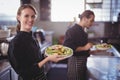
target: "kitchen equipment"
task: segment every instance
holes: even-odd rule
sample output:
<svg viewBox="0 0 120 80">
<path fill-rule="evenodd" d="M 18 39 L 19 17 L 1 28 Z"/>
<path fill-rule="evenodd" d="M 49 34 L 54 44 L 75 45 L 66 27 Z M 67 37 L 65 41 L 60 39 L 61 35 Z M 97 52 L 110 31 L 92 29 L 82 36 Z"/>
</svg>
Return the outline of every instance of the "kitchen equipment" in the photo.
<svg viewBox="0 0 120 80">
<path fill-rule="evenodd" d="M 15 35 L 17 32 L 16 31 L 16 27 L 14 26 L 8 26 L 8 29 L 12 30 L 11 31 L 11 35 Z"/>
<path fill-rule="evenodd" d="M 105 51 L 95 51 L 95 49 L 92 50 L 96 52 L 93 53 L 93 51 L 90 56 L 91 57 L 88 57 L 87 61 L 87 65 L 88 75 L 91 80 L 120 80 L 120 54 L 116 49 L 113 45 L 111 48 Z"/>
<path fill-rule="evenodd" d="M 88 32 L 88 38 L 92 38 L 95 37 L 95 33 L 93 32 Z"/>
<path fill-rule="evenodd" d="M 4 42 L 0 44 L 0 49 L 1 53 L 3 56 L 7 56 L 7 53 L 9 45 L 10 44 Z"/>
<path fill-rule="evenodd" d="M 87 66 L 89 77 L 90 78 L 92 79 L 90 80 L 120 80 L 120 67 L 119 69 L 120 65 L 120 58 L 118 57 L 89 57 L 87 62 Z"/>
<path fill-rule="evenodd" d="M 10 37 L 10 34 L 11 30 L 10 29 L 6 30 L 2 30 L 1 28 L 0 33 L 0 38 L 5 38 Z"/>
<path fill-rule="evenodd" d="M 34 31 L 34 36 L 38 41 L 39 42 L 43 43 L 45 40 L 45 33 L 43 29 L 38 29 L 38 31 L 37 29 L 35 33 Z"/>
<path fill-rule="evenodd" d="M 101 55 L 104 56 L 109 56 L 109 57 L 111 56 L 114 57 L 112 56 L 116 57 L 120 57 L 120 54 L 117 50 L 113 45 L 110 45 L 110 48 L 106 50 L 100 50 L 95 47 L 95 44 L 90 50 L 91 56 L 95 56 L 93 55 L 98 56 L 96 55 L 101 56 Z"/>
</svg>

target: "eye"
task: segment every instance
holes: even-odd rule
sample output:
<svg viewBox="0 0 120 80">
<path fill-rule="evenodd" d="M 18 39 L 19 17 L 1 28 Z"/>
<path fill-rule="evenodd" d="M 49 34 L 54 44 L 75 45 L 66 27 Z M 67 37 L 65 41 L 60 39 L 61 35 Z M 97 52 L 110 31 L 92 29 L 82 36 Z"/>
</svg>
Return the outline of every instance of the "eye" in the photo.
<svg viewBox="0 0 120 80">
<path fill-rule="evenodd" d="M 31 18 L 35 18 L 37 16 L 33 15 L 32 14 Z"/>
<path fill-rule="evenodd" d="M 25 15 L 26 18 L 30 17 L 28 16 L 30 15 Z"/>
</svg>

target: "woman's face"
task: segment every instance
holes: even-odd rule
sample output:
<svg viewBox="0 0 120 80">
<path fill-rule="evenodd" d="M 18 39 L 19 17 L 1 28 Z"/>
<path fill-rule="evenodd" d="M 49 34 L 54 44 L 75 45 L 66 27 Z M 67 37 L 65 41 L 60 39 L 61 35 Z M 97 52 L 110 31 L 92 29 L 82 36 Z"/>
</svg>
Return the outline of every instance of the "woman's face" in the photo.
<svg viewBox="0 0 120 80">
<path fill-rule="evenodd" d="M 94 16 L 92 14 L 91 17 L 87 19 L 86 17 L 85 25 L 87 28 L 91 27 L 94 21 Z"/>
<path fill-rule="evenodd" d="M 20 15 L 17 16 L 17 18 L 20 22 L 20 26 L 21 25 L 20 31 L 27 31 L 27 32 L 31 31 L 33 25 L 35 20 L 35 15 L 36 15 L 34 11 L 32 9 L 28 8 L 22 10 Z"/>
</svg>

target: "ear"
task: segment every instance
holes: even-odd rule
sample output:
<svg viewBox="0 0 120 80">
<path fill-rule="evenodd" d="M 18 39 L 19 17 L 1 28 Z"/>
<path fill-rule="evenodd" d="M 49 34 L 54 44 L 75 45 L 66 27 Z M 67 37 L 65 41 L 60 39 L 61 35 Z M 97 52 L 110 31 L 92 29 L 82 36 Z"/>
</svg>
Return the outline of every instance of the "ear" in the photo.
<svg viewBox="0 0 120 80">
<path fill-rule="evenodd" d="M 20 16 L 18 14 L 16 17 L 19 22 L 20 20 Z"/>
<path fill-rule="evenodd" d="M 87 18 L 85 17 L 83 17 L 83 19 L 86 23 Z"/>
</svg>

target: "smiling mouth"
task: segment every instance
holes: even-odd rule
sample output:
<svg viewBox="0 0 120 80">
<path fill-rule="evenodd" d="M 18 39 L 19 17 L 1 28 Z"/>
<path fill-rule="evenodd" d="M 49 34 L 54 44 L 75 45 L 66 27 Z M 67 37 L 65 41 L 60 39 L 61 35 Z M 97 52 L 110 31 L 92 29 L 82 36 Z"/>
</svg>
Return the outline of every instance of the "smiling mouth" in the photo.
<svg viewBox="0 0 120 80">
<path fill-rule="evenodd" d="M 32 26 L 34 24 L 32 23 L 28 23 L 29 26 Z"/>
</svg>

